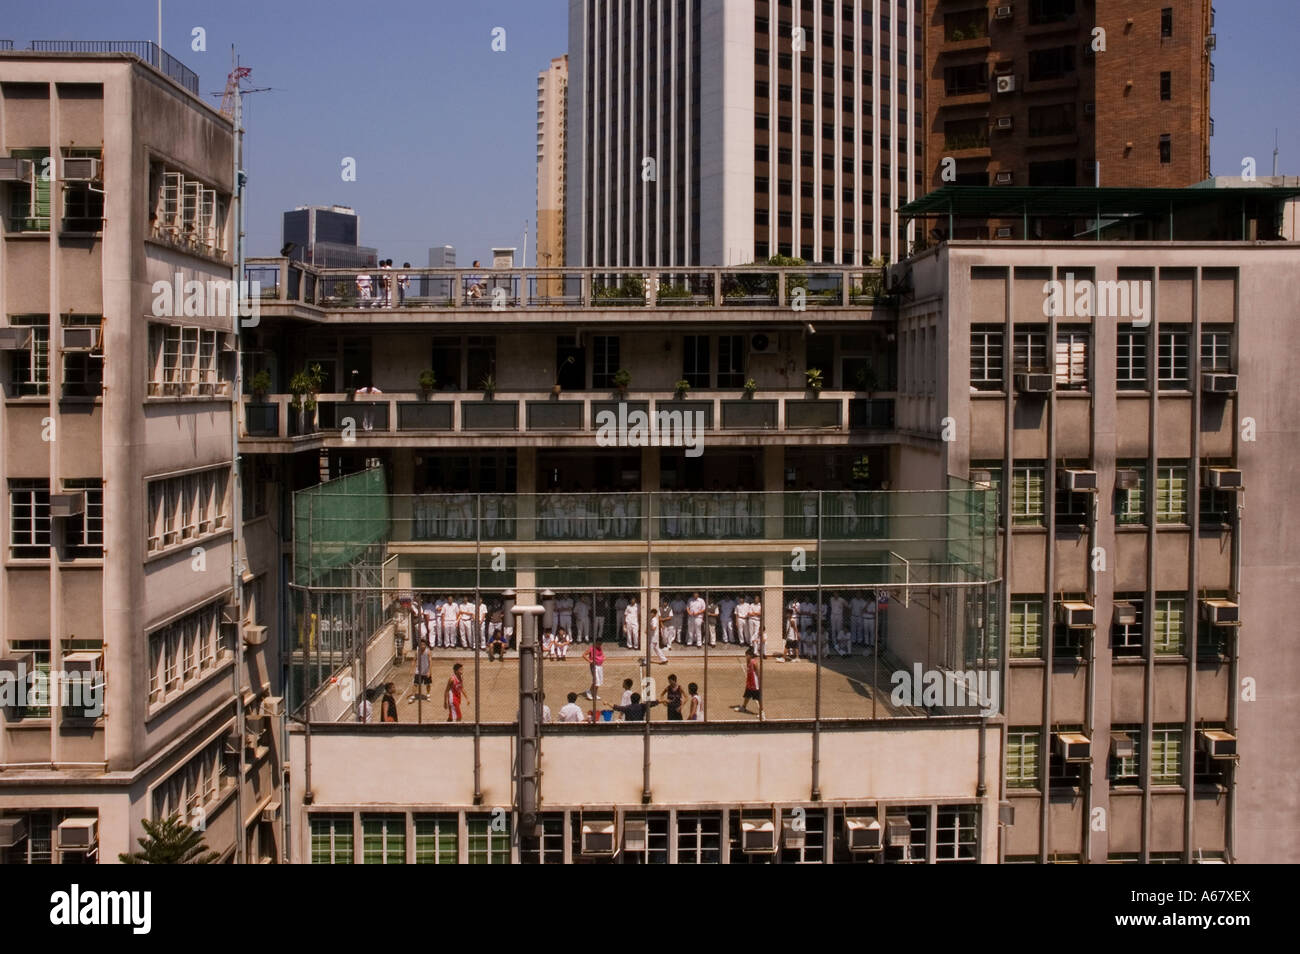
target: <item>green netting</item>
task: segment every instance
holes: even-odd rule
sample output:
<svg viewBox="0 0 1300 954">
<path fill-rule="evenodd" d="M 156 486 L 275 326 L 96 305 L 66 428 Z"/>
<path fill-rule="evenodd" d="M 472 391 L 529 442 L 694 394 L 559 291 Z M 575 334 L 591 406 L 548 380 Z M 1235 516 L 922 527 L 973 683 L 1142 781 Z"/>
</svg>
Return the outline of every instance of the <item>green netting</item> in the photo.
<svg viewBox="0 0 1300 954">
<path fill-rule="evenodd" d="M 301 585 L 316 585 L 331 570 L 357 560 L 369 546 L 388 540 L 391 524 L 390 501 L 382 468 L 374 468 L 296 492 L 294 498 L 295 582 Z"/>
</svg>

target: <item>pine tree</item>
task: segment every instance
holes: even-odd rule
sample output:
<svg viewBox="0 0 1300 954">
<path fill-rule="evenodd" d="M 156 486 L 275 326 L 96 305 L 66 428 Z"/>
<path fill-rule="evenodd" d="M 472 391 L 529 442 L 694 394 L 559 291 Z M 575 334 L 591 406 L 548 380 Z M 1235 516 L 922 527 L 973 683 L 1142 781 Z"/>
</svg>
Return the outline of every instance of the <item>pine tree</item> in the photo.
<svg viewBox="0 0 1300 954">
<path fill-rule="evenodd" d="M 119 860 L 125 864 L 209 864 L 215 862 L 220 855 L 216 852 L 208 850 L 202 833 L 192 828 L 182 820 L 181 815 L 175 814 L 162 821 L 141 820 L 147 837 L 137 838 L 142 850 L 134 853 L 120 853 Z"/>
</svg>

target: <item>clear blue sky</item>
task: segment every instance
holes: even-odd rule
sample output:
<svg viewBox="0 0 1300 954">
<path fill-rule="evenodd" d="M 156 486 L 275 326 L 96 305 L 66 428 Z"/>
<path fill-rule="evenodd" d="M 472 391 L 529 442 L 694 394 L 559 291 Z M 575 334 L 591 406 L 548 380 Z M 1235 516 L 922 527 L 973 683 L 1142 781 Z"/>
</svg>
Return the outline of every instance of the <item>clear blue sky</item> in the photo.
<svg viewBox="0 0 1300 954">
<path fill-rule="evenodd" d="M 203 94 L 223 89 L 233 42 L 254 86 L 275 88 L 246 98 L 251 202 L 247 222 L 249 254 L 273 254 L 279 250 L 281 211 L 300 204 L 348 204 L 360 212 L 362 242 L 397 260 L 425 264 L 429 245 L 453 243 L 461 263 L 488 258 L 491 245 L 521 246 L 527 220 L 531 263 L 535 209 L 535 76 L 567 48 L 567 0 L 310 0 L 293 4 L 279 0 L 164 0 L 164 47 L 199 74 Z M 1218 0 L 1216 78 L 1211 90 L 1216 133 L 1211 146 L 1215 174 L 1240 175 L 1242 156 L 1255 156 L 1260 175 L 1271 171 L 1274 128 L 1280 129 L 1281 173 L 1300 175 L 1300 0 Z M 33 39 L 153 39 L 157 0 L 59 0 L 51 3 L 8 4 L 0 33 L 20 47 Z M 342 182 L 339 164 L 345 155 L 357 159 L 357 182 Z M 191 29 L 199 25 L 207 30 L 207 53 L 191 51 Z M 491 52 L 491 30 L 506 28 L 506 52 Z"/>
</svg>

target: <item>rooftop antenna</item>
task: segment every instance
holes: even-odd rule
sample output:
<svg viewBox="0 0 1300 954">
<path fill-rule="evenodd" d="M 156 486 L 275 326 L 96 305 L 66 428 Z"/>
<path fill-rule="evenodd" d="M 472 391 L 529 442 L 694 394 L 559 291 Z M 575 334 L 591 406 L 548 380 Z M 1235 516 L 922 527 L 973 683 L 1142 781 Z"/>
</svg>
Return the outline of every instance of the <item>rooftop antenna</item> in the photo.
<svg viewBox="0 0 1300 954">
<path fill-rule="evenodd" d="M 162 48 L 162 0 L 158 0 L 157 5 L 157 45 L 160 51 Z"/>
<path fill-rule="evenodd" d="M 1275 178 L 1278 174 L 1279 149 L 1278 146 L 1278 131 L 1275 127 L 1275 147 L 1273 153 L 1272 174 Z"/>
</svg>

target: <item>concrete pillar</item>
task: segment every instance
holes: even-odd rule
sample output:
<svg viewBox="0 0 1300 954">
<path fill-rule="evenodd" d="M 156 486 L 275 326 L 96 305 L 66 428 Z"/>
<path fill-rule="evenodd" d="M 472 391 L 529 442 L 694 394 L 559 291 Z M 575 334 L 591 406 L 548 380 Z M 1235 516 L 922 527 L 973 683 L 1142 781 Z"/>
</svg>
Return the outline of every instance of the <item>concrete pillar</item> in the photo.
<svg viewBox="0 0 1300 954">
<path fill-rule="evenodd" d="M 396 495 L 392 501 L 393 540 L 411 540 L 413 536 L 413 520 L 414 512 L 412 495 L 414 491 L 414 478 L 415 468 L 413 454 L 399 451 L 392 456 L 393 485 L 390 492 Z"/>
<path fill-rule="evenodd" d="M 519 447 L 516 452 L 516 537 L 520 540 L 535 540 L 536 493 L 537 483 L 537 453 L 534 447 Z"/>
</svg>

